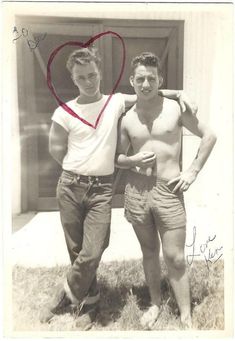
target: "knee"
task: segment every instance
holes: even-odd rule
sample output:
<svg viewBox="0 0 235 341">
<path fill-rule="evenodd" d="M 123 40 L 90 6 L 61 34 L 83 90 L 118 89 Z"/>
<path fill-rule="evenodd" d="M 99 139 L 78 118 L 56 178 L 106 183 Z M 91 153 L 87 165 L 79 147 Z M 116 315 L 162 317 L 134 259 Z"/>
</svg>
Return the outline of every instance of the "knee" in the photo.
<svg viewBox="0 0 235 341">
<path fill-rule="evenodd" d="M 170 254 L 165 254 L 165 259 L 167 266 L 175 270 L 180 271 L 184 271 L 185 269 L 185 258 L 183 253 L 174 254 L 172 253 Z"/>
<path fill-rule="evenodd" d="M 91 248 L 93 249 L 82 249 L 78 256 L 76 261 L 77 261 L 81 264 L 86 264 L 91 266 L 92 267 L 97 267 L 103 254 L 104 248 L 96 247 Z"/>
<path fill-rule="evenodd" d="M 100 250 L 93 250 L 84 254 L 84 258 L 90 263 L 94 263 L 94 264 L 99 262 L 101 258 L 102 254 L 102 250 L 98 249 Z"/>
<path fill-rule="evenodd" d="M 89 243 L 84 243 L 80 253 L 78 257 L 80 262 L 82 263 L 86 263 L 96 266 L 98 265 L 103 253 L 108 246 L 109 244 L 109 238 L 110 234 L 108 232 L 104 239 L 101 240 L 96 243 L 95 242 Z"/>
</svg>

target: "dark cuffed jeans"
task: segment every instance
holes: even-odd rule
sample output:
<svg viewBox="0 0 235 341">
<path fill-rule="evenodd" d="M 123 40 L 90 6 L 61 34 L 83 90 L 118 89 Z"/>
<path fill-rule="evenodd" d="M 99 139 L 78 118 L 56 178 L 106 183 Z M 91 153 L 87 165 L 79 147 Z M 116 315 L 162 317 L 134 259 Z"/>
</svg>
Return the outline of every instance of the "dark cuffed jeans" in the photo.
<svg viewBox="0 0 235 341">
<path fill-rule="evenodd" d="M 96 272 L 102 255 L 109 242 L 110 233 L 111 213 L 112 187 L 112 181 L 110 176 L 96 177 L 91 177 L 89 181 L 71 172 L 63 171 L 58 183 L 57 190 L 57 197 L 59 206 L 61 221 L 63 228 L 68 251 L 72 265 L 67 275 L 67 281 L 69 288 L 78 301 L 82 301 L 86 295 L 92 296 L 97 294 L 98 289 L 97 284 Z"/>
</svg>

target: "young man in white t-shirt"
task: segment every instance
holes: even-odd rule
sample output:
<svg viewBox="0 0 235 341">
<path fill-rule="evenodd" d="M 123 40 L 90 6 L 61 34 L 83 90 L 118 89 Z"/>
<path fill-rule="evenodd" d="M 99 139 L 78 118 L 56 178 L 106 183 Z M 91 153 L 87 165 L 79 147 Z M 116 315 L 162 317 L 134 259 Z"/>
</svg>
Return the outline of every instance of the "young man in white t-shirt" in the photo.
<svg viewBox="0 0 235 341">
<path fill-rule="evenodd" d="M 40 318 L 41 322 L 49 322 L 54 315 L 63 311 L 65 307 L 75 305 L 78 309 L 80 317 L 80 326 L 84 322 L 86 327 L 92 323 L 97 313 L 99 294 L 97 283 L 96 272 L 103 252 L 109 243 L 111 214 L 112 187 L 115 155 L 117 140 L 117 131 L 118 121 L 126 107 L 133 105 L 136 100 L 136 95 L 114 94 L 109 101 L 95 130 L 91 125 L 95 125 L 96 120 L 106 103 L 108 96 L 101 94 L 100 89 L 101 75 L 99 59 L 94 48 L 85 48 L 74 51 L 68 58 L 67 67 L 71 74 L 72 80 L 79 90 L 79 96 L 66 104 L 82 119 L 90 123 L 90 125 L 85 124 L 80 120 L 67 112 L 61 107 L 57 108 L 52 117 L 52 124 L 49 139 L 49 145 L 50 153 L 57 162 L 62 165 L 63 170 L 57 186 L 57 195 L 62 225 L 71 262 L 71 267 L 67 275 L 67 279 L 63 286 L 59 287 L 52 301 L 41 311 Z M 165 94 L 177 98 L 179 92 L 172 90 L 165 90 Z M 187 98 L 184 104 L 188 106 Z"/>
</svg>

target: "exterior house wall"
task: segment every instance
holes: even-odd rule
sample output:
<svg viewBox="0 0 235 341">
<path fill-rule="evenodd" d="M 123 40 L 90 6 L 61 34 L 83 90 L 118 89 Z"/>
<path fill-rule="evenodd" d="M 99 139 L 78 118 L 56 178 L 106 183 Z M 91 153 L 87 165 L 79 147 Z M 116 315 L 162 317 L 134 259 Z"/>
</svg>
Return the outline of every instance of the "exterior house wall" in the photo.
<svg viewBox="0 0 235 341">
<path fill-rule="evenodd" d="M 6 88 L 11 97 L 11 101 L 5 101 L 5 112 L 11 113 L 12 159 L 12 208 L 13 214 L 20 213 L 20 174 L 21 170 L 20 159 L 19 117 L 17 106 L 17 82 L 15 44 L 9 44 L 12 40 L 12 32 L 14 25 L 14 14 L 47 16 L 113 19 L 185 20 L 184 33 L 184 73 L 183 78 L 184 90 L 199 106 L 198 117 L 215 129 L 218 138 L 216 146 L 208 162 L 199 176 L 198 182 L 194 183 L 186 195 L 187 201 L 205 207 L 216 213 L 219 219 L 218 213 L 220 209 L 221 202 L 227 201 L 227 205 L 223 208 L 222 219 L 228 213 L 228 220 L 232 209 L 232 125 L 232 48 L 231 44 L 232 34 L 232 10 L 231 5 L 195 4 L 130 4 L 97 4 L 94 11 L 94 4 L 56 4 L 56 9 L 54 3 L 42 4 L 32 3 L 26 7 L 19 3 L 8 4 L 5 19 L 7 26 L 6 42 L 8 46 L 5 58 L 8 83 Z M 184 168 L 188 166 L 194 157 L 200 140 L 185 130 L 183 146 L 183 164 Z"/>
</svg>

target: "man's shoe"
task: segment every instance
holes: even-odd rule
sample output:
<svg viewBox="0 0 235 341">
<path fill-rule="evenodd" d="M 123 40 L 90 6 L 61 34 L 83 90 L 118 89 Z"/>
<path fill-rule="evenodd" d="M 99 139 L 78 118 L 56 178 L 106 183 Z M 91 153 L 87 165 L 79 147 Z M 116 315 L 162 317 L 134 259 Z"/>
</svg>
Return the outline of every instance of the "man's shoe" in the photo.
<svg viewBox="0 0 235 341">
<path fill-rule="evenodd" d="M 57 291 L 52 301 L 45 307 L 41 310 L 39 318 L 41 323 L 48 323 L 53 318 L 55 314 L 59 314 L 60 313 L 67 307 L 72 303 L 68 296 L 67 295 L 63 287 L 60 286 L 60 287 L 56 289 Z"/>
<path fill-rule="evenodd" d="M 76 326 L 79 330 L 83 330 L 85 331 L 91 329 L 94 323 L 97 318 L 97 316 L 99 313 L 99 305 L 97 301 L 96 303 L 92 304 L 84 304 L 79 312 L 78 311 Z"/>
<path fill-rule="evenodd" d="M 192 324 L 192 320 L 190 315 L 188 318 L 181 319 L 181 328 L 185 330 L 189 330 L 193 328 Z"/>
<path fill-rule="evenodd" d="M 159 316 L 160 312 L 160 308 L 156 305 L 152 305 L 142 316 L 140 320 L 140 322 L 142 326 L 145 330 L 152 330 Z"/>
</svg>

